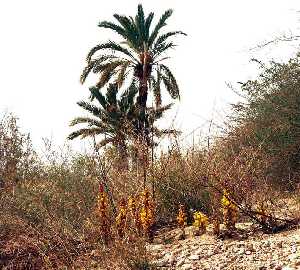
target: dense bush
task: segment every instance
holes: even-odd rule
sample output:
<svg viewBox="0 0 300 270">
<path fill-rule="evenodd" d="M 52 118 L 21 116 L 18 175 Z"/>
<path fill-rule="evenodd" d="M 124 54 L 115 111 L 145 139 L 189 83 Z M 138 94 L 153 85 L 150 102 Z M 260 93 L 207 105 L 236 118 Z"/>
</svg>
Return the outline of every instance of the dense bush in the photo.
<svg viewBox="0 0 300 270">
<path fill-rule="evenodd" d="M 0 121 L 0 189 L 5 188 L 12 189 L 16 183 L 25 179 L 34 178 L 39 174 L 41 165 L 35 152 L 32 147 L 31 140 L 29 134 L 25 134 L 21 132 L 19 128 L 17 123 L 17 119 L 14 115 L 10 114 L 6 114 Z"/>
<path fill-rule="evenodd" d="M 300 102 L 300 54 L 294 58 L 289 60 L 288 63 L 283 63 L 271 62 L 268 66 L 262 65 L 262 71 L 257 79 L 248 81 L 241 87 L 242 93 L 245 97 L 245 101 L 238 104 L 234 105 L 234 112 L 230 123 L 232 127 L 228 136 L 229 145 L 236 153 L 245 147 L 251 147 L 259 149 L 264 152 L 268 166 L 264 174 L 274 182 L 286 185 L 293 186 L 299 182 L 300 162 Z"/>
</svg>

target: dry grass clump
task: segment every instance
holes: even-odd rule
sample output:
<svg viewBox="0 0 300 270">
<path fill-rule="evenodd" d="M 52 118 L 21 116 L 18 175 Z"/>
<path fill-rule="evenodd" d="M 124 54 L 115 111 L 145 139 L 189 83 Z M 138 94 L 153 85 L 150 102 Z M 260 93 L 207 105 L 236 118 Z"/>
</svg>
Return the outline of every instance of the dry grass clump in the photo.
<svg viewBox="0 0 300 270">
<path fill-rule="evenodd" d="M 208 188 L 202 185 L 202 180 L 206 177 L 208 169 L 207 162 L 207 157 L 205 151 L 198 149 L 189 149 L 185 151 L 181 149 L 177 146 L 173 146 L 170 151 L 166 153 L 162 153 L 160 157 L 155 162 L 153 176 L 155 180 L 155 191 L 157 202 L 158 216 L 162 219 L 160 220 L 168 222 L 171 220 L 173 221 L 177 215 L 178 211 L 178 205 L 183 204 L 187 210 L 188 218 L 188 223 L 192 222 L 193 218 L 190 210 L 201 210 L 207 213 L 211 213 L 211 197 Z"/>
</svg>

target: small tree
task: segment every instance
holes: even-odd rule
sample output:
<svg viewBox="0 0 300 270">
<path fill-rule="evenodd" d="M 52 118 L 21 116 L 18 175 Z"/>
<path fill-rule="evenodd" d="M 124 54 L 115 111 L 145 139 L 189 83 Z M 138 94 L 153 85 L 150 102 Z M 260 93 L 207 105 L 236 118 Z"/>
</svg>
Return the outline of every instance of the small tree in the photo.
<svg viewBox="0 0 300 270">
<path fill-rule="evenodd" d="M 140 129 L 137 127 L 138 123 L 138 112 L 134 100 L 135 96 L 138 91 L 132 84 L 119 98 L 117 97 L 118 89 L 116 84 L 110 84 L 104 97 L 97 88 L 93 87 L 89 89 L 100 105 L 100 108 L 89 102 L 81 101 L 77 104 L 95 117 L 78 117 L 72 120 L 70 126 L 84 124 L 88 126 L 77 130 L 71 133 L 68 137 L 68 139 L 72 140 L 78 137 L 85 138 L 91 136 L 101 135 L 102 139 L 96 142 L 96 147 L 102 147 L 108 144 L 112 144 L 117 151 L 118 155 L 118 159 L 117 164 L 120 169 L 128 169 L 128 146 L 138 138 L 140 134 Z M 153 108 L 148 108 L 145 117 L 145 122 L 149 128 L 149 132 L 153 132 L 155 136 L 160 136 L 173 132 L 173 130 L 162 130 L 155 127 L 154 122 L 163 116 L 164 112 L 171 108 L 172 104 L 164 106 L 157 109 Z"/>
</svg>

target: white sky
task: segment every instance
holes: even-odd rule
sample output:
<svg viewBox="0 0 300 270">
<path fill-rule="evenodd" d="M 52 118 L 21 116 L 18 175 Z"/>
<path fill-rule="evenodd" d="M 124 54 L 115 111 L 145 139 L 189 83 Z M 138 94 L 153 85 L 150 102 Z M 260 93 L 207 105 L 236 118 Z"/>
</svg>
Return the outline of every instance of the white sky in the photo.
<svg viewBox="0 0 300 270">
<path fill-rule="evenodd" d="M 297 32 L 300 6 L 300 1 L 278 0 L 212 0 L 208 1 L 146 0 L 109 1 L 93 0 L 3 0 L 0 4 L 0 75 L 0 112 L 7 110 L 16 114 L 24 131 L 30 132 L 36 146 L 40 146 L 42 137 L 52 137 L 55 143 L 61 145 L 70 131 L 68 124 L 73 117 L 82 115 L 83 111 L 75 103 L 89 97 L 88 84 L 82 86 L 79 82 L 80 73 L 85 65 L 84 58 L 91 47 L 112 37 L 111 32 L 97 27 L 99 21 L 112 19 L 112 14 L 117 13 L 135 15 L 138 2 L 143 4 L 145 12 L 154 11 L 157 19 L 168 7 L 175 10 L 168 22 L 168 30 L 184 30 L 189 36 L 177 38 L 176 43 L 180 46 L 170 55 L 174 58 L 169 63 L 180 85 L 182 100 L 164 123 L 170 123 L 170 119 L 177 113 L 176 124 L 187 134 L 204 122 L 203 118 L 210 119 L 213 107 L 220 111 L 238 98 L 226 87 L 225 82 L 245 81 L 256 74 L 256 66 L 248 62 L 253 55 L 248 49 L 265 40 L 269 40 L 285 32 Z M 264 60 L 272 57 L 283 58 L 295 51 L 289 46 L 282 44 L 275 49 L 253 54 Z M 78 141 L 74 143 L 78 147 L 83 143 Z"/>
</svg>

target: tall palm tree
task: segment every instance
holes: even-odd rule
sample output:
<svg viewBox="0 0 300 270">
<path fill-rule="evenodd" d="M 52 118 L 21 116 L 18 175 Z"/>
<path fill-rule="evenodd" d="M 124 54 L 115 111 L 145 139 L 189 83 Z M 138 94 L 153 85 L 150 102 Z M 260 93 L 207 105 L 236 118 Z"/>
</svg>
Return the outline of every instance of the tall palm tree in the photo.
<svg viewBox="0 0 300 270">
<path fill-rule="evenodd" d="M 111 143 L 117 150 L 119 155 L 118 163 L 122 169 L 128 166 L 127 158 L 128 158 L 127 144 L 136 139 L 139 135 L 140 131 L 137 127 L 138 117 L 134 99 L 138 91 L 138 89 L 132 85 L 125 91 L 121 94 L 120 98 L 117 97 L 118 89 L 117 84 L 110 84 L 106 92 L 105 96 L 95 87 L 90 88 L 91 93 L 99 103 L 100 107 L 89 102 L 81 101 L 76 103 L 81 107 L 93 115 L 95 117 L 77 117 L 71 121 L 70 126 L 73 126 L 81 124 L 88 125 L 71 133 L 68 137 L 69 141 L 78 137 L 85 138 L 91 136 L 102 135 L 102 139 L 97 143 L 97 147 L 101 147 Z M 153 131 L 154 135 L 159 136 L 173 132 L 172 130 L 161 130 L 154 127 L 154 122 L 162 117 L 163 113 L 171 108 L 172 104 L 162 106 L 158 109 L 152 108 L 148 108 L 145 118 L 150 131 Z"/>
<path fill-rule="evenodd" d="M 91 72 L 101 75 L 98 81 L 95 86 L 100 89 L 112 80 L 120 89 L 127 78 L 138 82 L 138 95 L 136 101 L 140 118 L 138 124 L 139 129 L 145 129 L 145 114 L 149 88 L 153 91 L 157 107 L 161 105 L 161 86 L 164 86 L 172 98 L 179 98 L 179 89 L 175 77 L 169 68 L 161 62 L 167 58 L 164 54 L 170 49 L 176 46 L 169 38 L 180 34 L 187 35 L 181 31 L 173 31 L 160 34 L 163 27 L 166 26 L 166 22 L 172 14 L 172 10 L 165 11 L 156 25 L 152 27 L 152 22 L 155 14 L 152 12 L 145 16 L 142 5 L 138 5 L 138 10 L 135 18 L 116 14 L 113 15 L 117 23 L 107 21 L 103 21 L 98 24 L 99 27 L 110 29 L 117 33 L 122 39 L 119 43 L 111 40 L 105 43 L 100 44 L 91 49 L 87 57 L 87 65 L 83 71 L 81 77 L 82 84 Z M 99 55 L 95 56 L 98 51 Z"/>
</svg>

